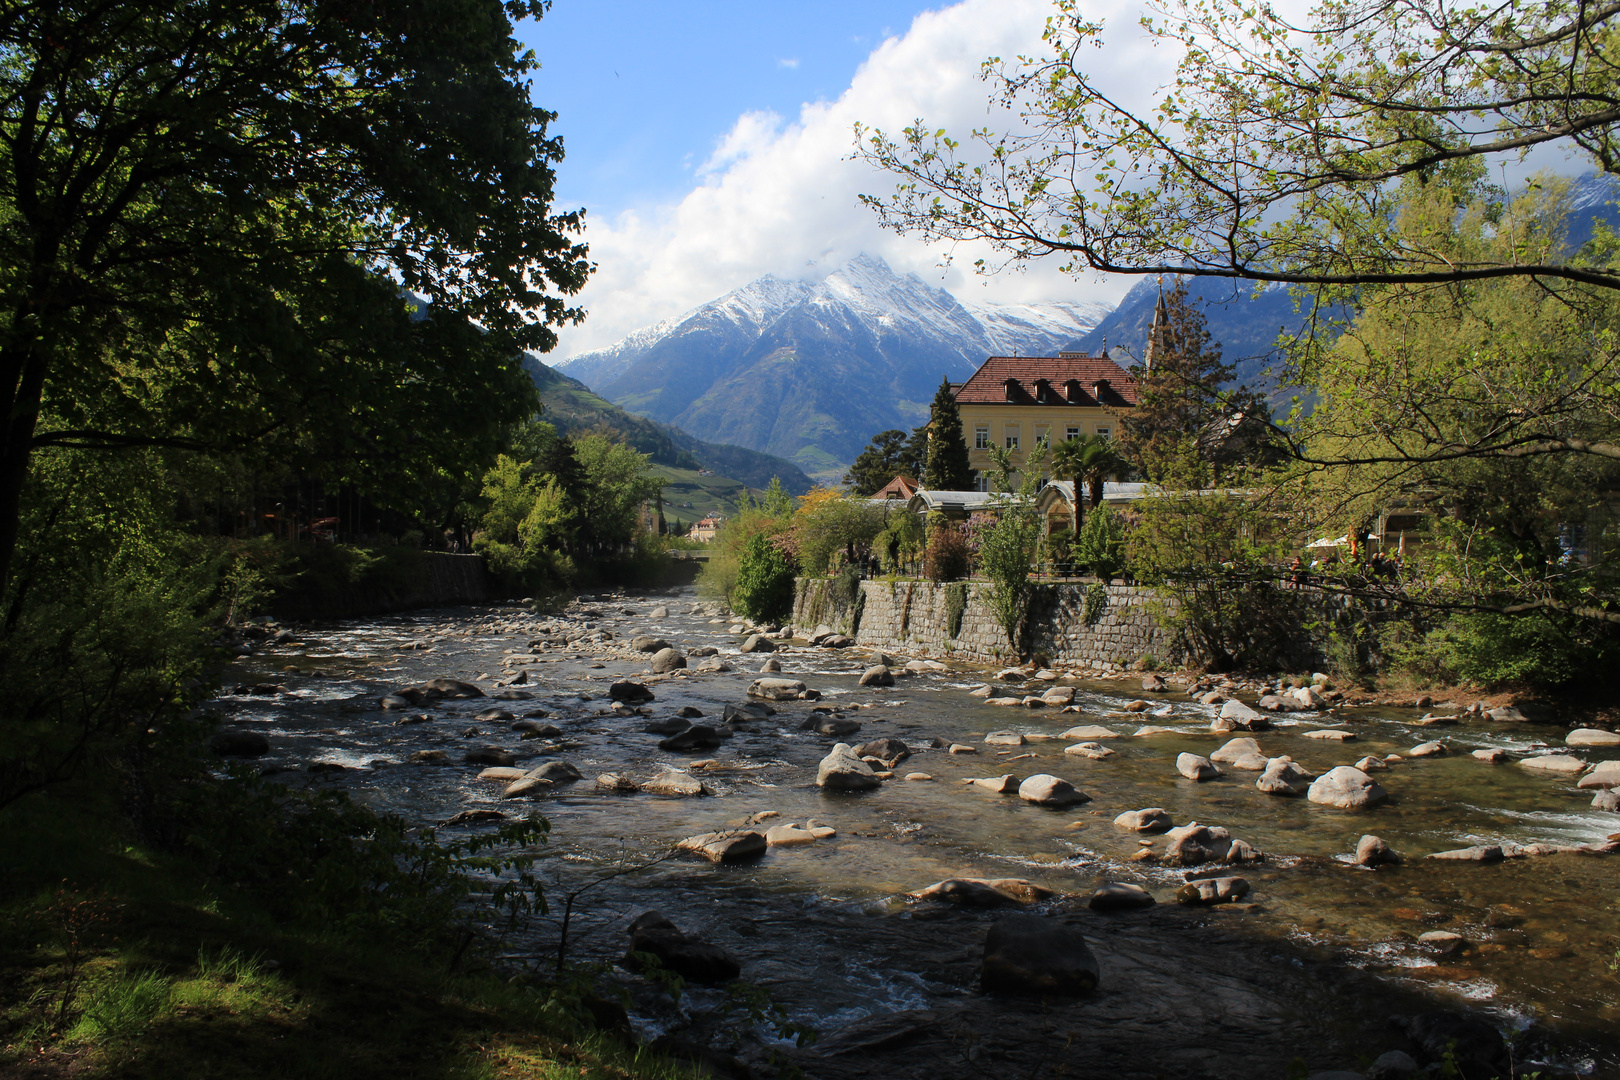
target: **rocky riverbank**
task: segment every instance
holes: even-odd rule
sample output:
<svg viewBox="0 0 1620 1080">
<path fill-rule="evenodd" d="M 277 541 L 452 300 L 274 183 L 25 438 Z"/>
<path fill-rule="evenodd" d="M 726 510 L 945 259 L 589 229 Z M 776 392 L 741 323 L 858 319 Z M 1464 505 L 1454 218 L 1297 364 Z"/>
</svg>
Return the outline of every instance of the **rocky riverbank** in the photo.
<svg viewBox="0 0 1620 1080">
<path fill-rule="evenodd" d="M 1615 816 L 1590 802 L 1607 795 L 1604 745 L 1485 709 L 1393 708 L 1343 694 L 1321 677 L 1296 685 L 1020 668 L 993 670 L 855 648 L 831 629 L 752 626 L 687 596 L 586 598 L 553 615 L 513 608 L 448 610 L 359 624 L 299 625 L 246 656 L 227 734 L 259 735 L 262 767 L 302 782 L 339 785 L 376 806 L 459 830 L 536 808 L 552 821 L 559 851 L 546 872 L 555 891 L 634 853 L 648 868 L 601 887 L 597 930 L 577 947 L 582 959 L 618 960 L 636 915 L 655 908 L 693 947 L 717 949 L 825 1037 L 799 1059 L 808 1075 L 914 1074 L 991 1068 L 1127 1076 L 1248 1076 L 1336 1068 L 1399 1076 L 1397 1051 L 1422 1066 L 1435 1060 L 1433 1032 L 1472 1017 L 1496 1034 L 1521 1032 L 1515 1059 L 1612 1068 L 1603 1041 L 1616 1015 L 1606 969 L 1615 917 L 1589 903 L 1612 880 Z M 704 990 L 672 1008 L 646 987 L 631 1017 L 642 1036 L 704 1041 Z M 782 1045 L 756 1033 L 728 1051 L 760 1067 Z"/>
</svg>

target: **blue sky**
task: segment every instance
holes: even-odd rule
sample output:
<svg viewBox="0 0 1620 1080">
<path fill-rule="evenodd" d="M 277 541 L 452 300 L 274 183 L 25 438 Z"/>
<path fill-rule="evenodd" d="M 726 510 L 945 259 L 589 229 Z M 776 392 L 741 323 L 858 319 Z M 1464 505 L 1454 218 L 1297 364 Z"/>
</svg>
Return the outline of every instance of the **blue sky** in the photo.
<svg viewBox="0 0 1620 1080">
<path fill-rule="evenodd" d="M 543 64 L 535 79 L 535 102 L 560 114 L 554 130 L 564 137 L 567 157 L 559 171 L 558 207 L 586 206 L 591 214 L 612 215 L 631 208 L 676 199 L 697 182 L 697 170 L 743 113 L 769 111 L 784 117 L 796 116 L 802 103 L 835 99 L 847 89 L 857 68 L 884 38 L 905 32 L 918 12 L 943 6 L 906 0 L 725 1 L 557 0 L 544 19 L 519 26 L 519 35 Z"/>
</svg>

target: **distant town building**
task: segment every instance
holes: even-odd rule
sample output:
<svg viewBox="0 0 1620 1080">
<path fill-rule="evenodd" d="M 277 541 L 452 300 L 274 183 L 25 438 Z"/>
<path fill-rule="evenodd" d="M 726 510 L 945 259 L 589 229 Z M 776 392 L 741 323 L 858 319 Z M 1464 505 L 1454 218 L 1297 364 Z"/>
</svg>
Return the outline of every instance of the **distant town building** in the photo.
<svg viewBox="0 0 1620 1080">
<path fill-rule="evenodd" d="M 917 480 L 909 476 L 902 474 L 897 476 L 871 496 L 872 501 L 895 501 L 904 502 L 910 500 L 917 492 L 919 485 Z"/>
<path fill-rule="evenodd" d="M 1051 445 L 1083 435 L 1118 437 L 1120 413 L 1135 406 L 1139 400 L 1137 385 L 1129 373 L 1106 355 L 1065 352 L 1055 357 L 990 357 L 965 382 L 951 385 L 979 491 L 989 490 L 990 446 L 1012 449 L 1016 463 L 1025 460 L 1030 450 L 1044 439 Z"/>
<path fill-rule="evenodd" d="M 715 514 L 703 518 L 693 525 L 689 535 L 692 539 L 704 542 L 710 542 L 715 538 L 724 520 L 721 515 Z"/>
</svg>

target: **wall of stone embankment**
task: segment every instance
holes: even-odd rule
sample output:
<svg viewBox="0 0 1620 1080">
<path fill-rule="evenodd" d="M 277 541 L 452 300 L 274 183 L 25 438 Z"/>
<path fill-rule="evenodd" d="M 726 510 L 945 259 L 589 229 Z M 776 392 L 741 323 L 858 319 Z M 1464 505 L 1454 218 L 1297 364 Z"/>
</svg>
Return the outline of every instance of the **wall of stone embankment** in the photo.
<svg viewBox="0 0 1620 1080">
<path fill-rule="evenodd" d="M 804 631 L 824 623 L 855 638 L 859 645 L 902 651 L 907 654 L 995 663 L 1019 660 L 985 598 L 986 584 L 969 582 L 937 584 L 923 581 L 863 581 L 858 599 L 842 595 L 838 579 L 807 578 L 798 581 L 793 624 Z M 1149 589 L 1128 586 L 1075 583 L 1039 585 L 1030 608 L 1030 646 L 1051 662 L 1102 670 L 1151 657 L 1161 666 L 1178 666 L 1186 660 L 1183 648 L 1155 617 L 1168 602 Z"/>
</svg>

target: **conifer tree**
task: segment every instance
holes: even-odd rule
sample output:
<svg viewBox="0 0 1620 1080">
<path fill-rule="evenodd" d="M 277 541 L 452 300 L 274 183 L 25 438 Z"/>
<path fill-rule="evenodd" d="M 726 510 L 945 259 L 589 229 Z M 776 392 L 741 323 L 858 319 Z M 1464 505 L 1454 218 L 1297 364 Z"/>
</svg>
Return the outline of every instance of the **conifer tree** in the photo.
<svg viewBox="0 0 1620 1080">
<path fill-rule="evenodd" d="M 931 407 L 930 427 L 931 431 L 923 480 L 923 487 L 933 490 L 966 490 L 972 487 L 972 471 L 958 407 L 951 392 L 948 379 L 943 379 Z"/>
</svg>

